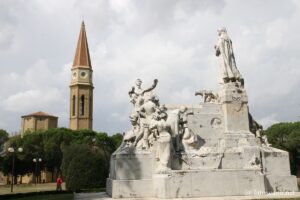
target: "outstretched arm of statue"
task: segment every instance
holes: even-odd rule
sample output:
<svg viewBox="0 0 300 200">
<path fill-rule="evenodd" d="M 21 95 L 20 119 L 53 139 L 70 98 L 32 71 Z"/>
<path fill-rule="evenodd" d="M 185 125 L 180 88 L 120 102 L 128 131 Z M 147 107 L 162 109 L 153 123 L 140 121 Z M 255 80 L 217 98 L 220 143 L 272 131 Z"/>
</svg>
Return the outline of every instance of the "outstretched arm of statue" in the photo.
<svg viewBox="0 0 300 200">
<path fill-rule="evenodd" d="M 154 81 L 151 87 L 147 88 L 148 89 L 143 90 L 142 95 L 147 92 L 149 92 L 153 90 L 157 85 L 158 81 L 157 79 L 154 79 Z"/>
<path fill-rule="evenodd" d="M 131 95 L 135 93 L 135 87 L 132 87 L 131 90 L 130 89 L 128 93 L 129 95 L 131 98 Z"/>
</svg>

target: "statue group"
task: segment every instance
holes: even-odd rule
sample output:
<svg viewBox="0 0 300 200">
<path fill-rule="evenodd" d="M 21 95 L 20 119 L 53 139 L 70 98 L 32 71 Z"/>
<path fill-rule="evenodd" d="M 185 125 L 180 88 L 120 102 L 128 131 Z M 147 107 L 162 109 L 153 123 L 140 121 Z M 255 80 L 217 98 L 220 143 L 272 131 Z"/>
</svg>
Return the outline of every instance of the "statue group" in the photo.
<svg viewBox="0 0 300 200">
<path fill-rule="evenodd" d="M 141 88 L 142 81 L 138 78 L 129 92 L 130 101 L 133 105 L 133 110 L 129 117 L 132 127 L 133 128 L 125 133 L 124 134 L 123 142 L 119 149 L 123 151 L 127 149 L 133 149 L 137 151 L 144 150 L 153 150 L 153 146 L 156 145 L 155 151 L 156 156 L 155 157 L 159 164 L 156 169 L 156 173 L 167 173 L 168 170 L 171 170 L 170 163 L 171 156 L 173 151 L 179 151 L 188 148 L 197 142 L 197 136 L 188 129 L 187 124 L 187 115 L 191 114 L 193 113 L 188 112 L 186 107 L 182 105 L 179 109 L 169 112 L 168 108 L 164 104 L 160 104 L 159 99 L 153 91 L 157 85 L 158 81 L 157 79 L 154 80 L 152 86 L 146 89 Z M 175 138 L 174 142 L 171 138 Z"/>
<path fill-rule="evenodd" d="M 156 78 L 150 87 L 143 89 L 141 80 L 137 79 L 128 94 L 133 107 L 129 119 L 132 126 L 130 130 L 124 133 L 122 145 L 112 155 L 110 165 L 110 175 L 107 181 L 107 193 L 114 198 L 133 197 L 179 198 L 190 197 L 233 195 L 244 195 L 252 192 L 297 191 L 296 178 L 290 174 L 288 153 L 270 146 L 266 137 L 261 135 L 262 126 L 253 119 L 248 108 L 248 98 L 244 86 L 244 81 L 237 67 L 233 51 L 232 42 L 227 33 L 226 28 L 220 28 L 218 32 L 219 38 L 215 47 L 216 55 L 219 59 L 220 77 L 220 87 L 219 91 L 207 90 L 200 90 L 194 95 L 201 95 L 203 100 L 200 104 L 191 106 L 185 105 L 176 106 L 161 104 L 155 92 L 158 82 Z M 227 183 L 228 178 L 233 183 Z"/>
</svg>

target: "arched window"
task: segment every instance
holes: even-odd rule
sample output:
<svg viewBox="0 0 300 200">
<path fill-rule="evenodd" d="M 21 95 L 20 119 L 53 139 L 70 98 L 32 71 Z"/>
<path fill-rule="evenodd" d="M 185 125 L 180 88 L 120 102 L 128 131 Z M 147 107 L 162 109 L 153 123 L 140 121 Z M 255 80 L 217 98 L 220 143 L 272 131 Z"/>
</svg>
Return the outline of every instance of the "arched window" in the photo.
<svg viewBox="0 0 300 200">
<path fill-rule="evenodd" d="M 75 105 L 76 101 L 75 103 L 76 99 L 75 95 L 73 95 L 72 100 L 72 114 L 74 117 L 75 113 L 75 107 L 76 109 Z"/>
<path fill-rule="evenodd" d="M 80 98 L 80 115 L 84 115 L 85 101 L 85 97 L 83 94 Z"/>
</svg>

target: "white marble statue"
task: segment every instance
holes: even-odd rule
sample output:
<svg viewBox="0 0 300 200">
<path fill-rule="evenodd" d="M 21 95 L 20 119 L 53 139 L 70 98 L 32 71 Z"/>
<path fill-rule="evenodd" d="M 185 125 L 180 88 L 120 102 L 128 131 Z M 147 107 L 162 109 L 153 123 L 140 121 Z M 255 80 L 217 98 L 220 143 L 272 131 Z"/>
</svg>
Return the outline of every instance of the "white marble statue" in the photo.
<svg viewBox="0 0 300 200">
<path fill-rule="evenodd" d="M 128 93 L 131 99 L 131 101 L 135 107 L 136 108 L 137 108 L 142 105 L 144 100 L 143 98 L 144 94 L 152 91 L 156 86 L 158 82 L 158 81 L 156 78 L 153 83 L 150 87 L 146 89 L 142 89 L 142 81 L 139 79 L 138 78 L 135 82 L 135 85 L 133 86 L 132 87 Z"/>
<path fill-rule="evenodd" d="M 133 144 L 134 147 L 145 149 L 149 149 L 149 136 L 150 134 L 149 129 L 149 125 L 152 118 L 152 114 L 159 110 L 159 101 L 157 97 L 153 92 L 159 80 L 155 79 L 150 87 L 146 89 L 142 89 L 142 81 L 139 79 L 137 79 L 134 86 L 130 89 L 129 94 L 131 103 L 135 106 L 129 118 L 133 128 L 124 135 L 124 142 Z"/>
<path fill-rule="evenodd" d="M 152 86 L 144 90 L 141 86 L 142 81 L 138 78 L 129 92 L 129 95 L 134 106 L 133 110 L 129 117 L 132 126 L 131 130 L 126 132 L 123 139 L 123 146 L 133 148 L 137 150 L 152 150 L 155 143 L 156 145 L 156 156 L 158 163 L 156 171 L 158 173 L 163 173 L 170 169 L 169 160 L 172 157 L 171 150 L 175 145 L 176 149 L 176 152 L 181 152 L 199 149 L 198 140 L 197 135 L 188 129 L 187 122 L 188 115 L 192 115 L 193 111 L 188 111 L 187 107 L 183 106 L 176 110 L 178 112 L 171 111 L 169 117 L 168 110 L 164 104 L 160 105 L 158 97 L 155 95 L 154 90 L 158 81 L 155 79 Z M 172 140 L 173 137 L 176 140 Z"/>
<path fill-rule="evenodd" d="M 126 132 L 123 138 L 124 141 L 127 142 L 131 142 L 131 143 L 136 140 L 137 140 L 138 135 L 140 135 L 141 130 L 139 124 L 139 117 L 137 112 L 132 112 L 129 117 L 132 127 L 132 129 L 131 130 Z"/>
<path fill-rule="evenodd" d="M 187 151 L 195 149 L 199 148 L 198 147 L 198 138 L 196 134 L 195 134 L 190 130 L 189 129 L 187 125 L 188 121 L 188 115 L 193 115 L 193 112 L 186 110 L 188 109 L 184 106 L 181 106 L 179 110 L 179 131 L 180 131 L 179 135 L 181 138 L 180 144 L 181 143 L 183 147 L 183 150 Z"/>
<path fill-rule="evenodd" d="M 165 173 L 170 170 L 171 170 L 170 165 L 171 152 L 172 148 L 172 143 L 170 129 L 169 125 L 167 124 L 165 120 L 160 118 L 158 114 L 154 114 L 152 119 L 150 125 L 149 129 L 155 133 L 155 138 L 157 138 L 156 161 L 157 160 L 158 161 L 158 165 L 156 168 L 156 173 Z"/>
<path fill-rule="evenodd" d="M 237 68 L 233 51 L 232 42 L 227 33 L 227 29 L 223 27 L 218 30 L 218 32 L 219 38 L 217 43 L 215 46 L 216 54 L 219 58 L 219 64 L 221 73 L 220 76 L 222 83 L 233 82 L 234 82 L 241 79 L 241 76 Z"/>
</svg>

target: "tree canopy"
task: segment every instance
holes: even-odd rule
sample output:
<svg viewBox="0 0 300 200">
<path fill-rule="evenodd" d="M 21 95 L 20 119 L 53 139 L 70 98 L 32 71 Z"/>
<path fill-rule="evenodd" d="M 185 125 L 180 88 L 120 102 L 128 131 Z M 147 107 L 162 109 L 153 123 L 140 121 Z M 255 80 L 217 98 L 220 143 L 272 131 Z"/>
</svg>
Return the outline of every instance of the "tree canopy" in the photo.
<svg viewBox="0 0 300 200">
<path fill-rule="evenodd" d="M 101 150 L 101 149 L 96 147 L 92 148 L 85 144 L 74 144 L 76 145 L 69 146 L 64 150 L 63 157 L 62 165 L 63 175 L 66 181 L 66 187 L 68 190 L 77 191 L 81 189 L 93 188 L 100 187 L 105 187 L 105 181 L 107 177 L 108 170 L 104 164 L 106 162 Z"/>
<path fill-rule="evenodd" d="M 9 137 L 9 134 L 7 133 L 8 132 L 2 129 L 0 129 L 0 154 L 3 150 L 5 142 L 8 140 Z"/>
<path fill-rule="evenodd" d="M 7 133 L 8 132 L 2 129 L 0 129 L 0 163 L 3 163 L 3 158 L 2 154 L 4 153 L 3 150 L 4 152 L 4 147 L 5 143 L 8 139 L 9 138 L 9 134 Z M 3 169 L 3 165 L 0 164 L 0 171 L 4 170 Z"/>
<path fill-rule="evenodd" d="M 85 149 L 88 148 L 96 150 L 98 154 L 94 154 L 86 159 L 94 158 L 96 163 L 102 162 L 101 166 L 105 167 L 104 171 L 108 174 L 109 160 L 111 154 L 118 146 L 122 142 L 122 137 L 120 134 L 109 136 L 105 133 L 101 132 L 97 132 L 90 130 L 82 130 L 76 131 L 65 128 L 56 128 L 43 131 L 38 131 L 25 134 L 23 138 L 16 136 L 8 138 L 8 134 L 4 131 L 0 130 L 0 144 L 2 148 L 5 141 L 7 147 L 15 146 L 15 148 L 22 147 L 24 151 L 21 153 L 17 152 L 15 159 L 15 168 L 14 175 L 23 175 L 34 172 L 34 167 L 33 158 L 42 158 L 41 168 L 54 173 L 53 174 L 53 181 L 55 176 L 61 173 L 61 167 L 63 159 L 65 155 L 64 152 L 69 152 L 74 150 L 73 146 L 84 145 Z M 1 171 L 5 174 L 11 174 L 12 154 L 7 151 L 5 148 L 1 157 L 3 163 Z M 88 163 L 90 161 L 83 161 Z M 79 163 L 75 164 L 79 166 Z"/>
</svg>

